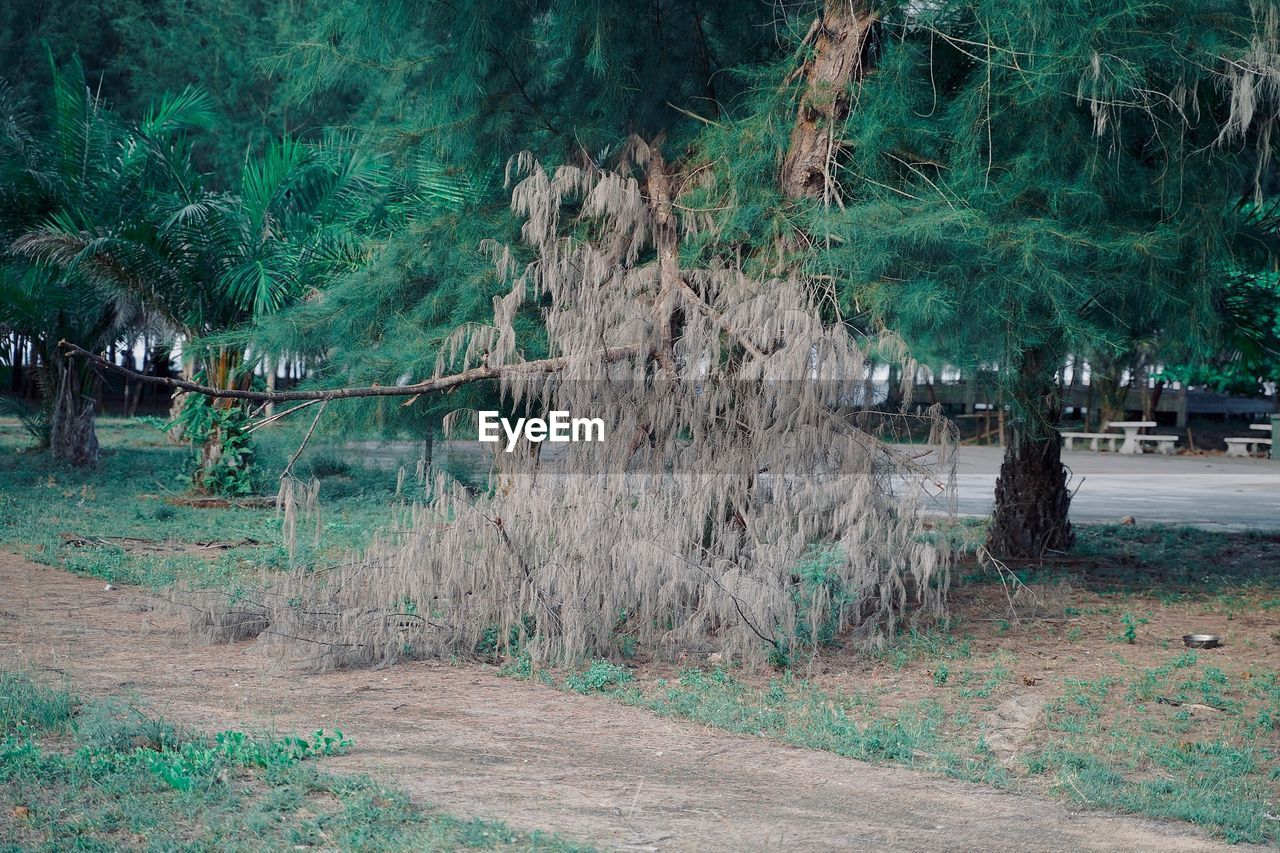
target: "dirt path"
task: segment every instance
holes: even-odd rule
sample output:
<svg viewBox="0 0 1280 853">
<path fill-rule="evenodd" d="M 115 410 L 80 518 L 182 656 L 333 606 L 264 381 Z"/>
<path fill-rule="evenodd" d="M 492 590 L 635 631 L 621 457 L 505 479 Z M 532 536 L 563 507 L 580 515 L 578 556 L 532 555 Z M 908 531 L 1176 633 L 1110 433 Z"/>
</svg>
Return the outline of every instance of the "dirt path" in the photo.
<svg viewBox="0 0 1280 853">
<path fill-rule="evenodd" d="M 78 578 L 0 552 L 0 666 L 31 665 L 65 672 L 81 693 L 137 694 L 166 716 L 207 730 L 262 725 L 289 731 L 339 727 L 356 742 L 350 755 L 325 760 L 333 770 L 366 772 L 393 782 L 420 799 L 460 816 L 504 819 L 518 828 L 541 828 L 613 849 L 720 850 L 870 849 L 891 850 L 1242 850 L 1212 843 L 1191 827 L 1095 813 L 1074 814 L 1061 804 L 742 736 L 666 719 L 609 702 L 493 676 L 477 668 L 422 664 L 313 676 L 271 674 L 252 644 L 192 647 L 170 618 L 120 607 L 120 592 L 105 592 L 101 581 Z"/>
</svg>

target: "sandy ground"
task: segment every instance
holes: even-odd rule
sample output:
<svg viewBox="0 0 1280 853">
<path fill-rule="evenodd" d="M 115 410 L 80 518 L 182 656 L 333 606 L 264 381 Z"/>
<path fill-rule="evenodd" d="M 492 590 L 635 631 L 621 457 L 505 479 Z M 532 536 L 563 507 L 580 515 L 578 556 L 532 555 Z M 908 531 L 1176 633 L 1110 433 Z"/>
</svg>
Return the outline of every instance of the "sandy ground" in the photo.
<svg viewBox="0 0 1280 853">
<path fill-rule="evenodd" d="M 588 697 L 494 676 L 480 668 L 422 664 L 313 676 L 272 673 L 252 642 L 227 646 L 192 646 L 173 618 L 125 602 L 130 594 L 104 591 L 102 582 L 74 577 L 0 552 L 0 667 L 28 666 L 69 677 L 72 688 L 86 694 L 134 695 L 170 719 L 204 729 L 272 727 L 281 731 L 341 728 L 356 744 L 351 754 L 324 760 L 333 770 L 366 772 L 408 790 L 415 798 L 460 816 L 504 819 L 517 828 L 542 828 L 612 849 L 727 851 L 864 849 L 895 850 L 1243 850 L 1212 842 L 1194 828 L 1096 812 L 1076 813 L 1059 803 L 726 733 Z"/>
</svg>

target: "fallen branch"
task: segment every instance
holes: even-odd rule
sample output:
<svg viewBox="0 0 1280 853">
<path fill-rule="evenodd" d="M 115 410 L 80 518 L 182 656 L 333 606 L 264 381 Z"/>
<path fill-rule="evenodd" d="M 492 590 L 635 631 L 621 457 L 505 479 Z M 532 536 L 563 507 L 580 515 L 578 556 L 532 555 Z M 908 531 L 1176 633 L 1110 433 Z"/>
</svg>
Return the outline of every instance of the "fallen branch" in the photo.
<svg viewBox="0 0 1280 853">
<path fill-rule="evenodd" d="M 1174 707 L 1181 707 L 1190 711 L 1203 710 L 1208 710 L 1218 712 L 1225 712 L 1226 709 L 1201 703 L 1189 702 L 1184 702 L 1166 697 L 1156 697 L 1157 704 L 1162 704 Z"/>
<path fill-rule="evenodd" d="M 222 389 L 182 379 L 146 375 L 114 363 L 73 343 L 63 340 L 60 345 L 68 355 L 84 358 L 96 365 L 137 381 L 216 398 L 248 400 L 258 402 L 325 401 L 340 399 L 376 397 L 411 396 L 449 390 L 476 382 L 555 373 L 568 367 L 581 357 L 563 356 L 498 366 L 483 365 L 456 373 L 407 385 L 351 387 L 347 388 L 264 392 L 236 389 Z M 640 348 L 635 345 L 604 349 L 595 355 L 607 364 L 636 355 Z"/>
<path fill-rule="evenodd" d="M 171 505 L 195 508 L 274 508 L 277 500 L 273 497 L 255 496 L 232 498 L 213 496 L 175 496 L 164 499 Z"/>
</svg>

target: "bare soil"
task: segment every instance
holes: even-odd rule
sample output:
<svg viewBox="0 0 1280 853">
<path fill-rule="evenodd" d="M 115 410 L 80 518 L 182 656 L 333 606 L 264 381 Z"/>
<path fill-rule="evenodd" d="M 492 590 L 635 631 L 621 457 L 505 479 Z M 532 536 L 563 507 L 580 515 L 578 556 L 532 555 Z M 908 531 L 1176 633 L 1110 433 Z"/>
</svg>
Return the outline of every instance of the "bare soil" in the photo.
<svg viewBox="0 0 1280 853">
<path fill-rule="evenodd" d="M 697 850 L 836 849 L 1186 850 L 1243 849 L 1213 842 L 1193 827 L 1096 812 L 1076 813 L 1054 800 L 1024 796 L 703 728 L 611 702 L 499 677 L 479 667 L 423 664 L 306 676 L 272 671 L 252 642 L 222 646 L 192 645 L 174 617 L 129 604 L 125 592 L 104 590 L 104 584 L 0 554 L 0 667 L 26 666 L 69 678 L 81 693 L 136 696 L 165 717 L 201 729 L 260 727 L 285 731 L 341 728 L 356 744 L 348 755 L 323 760 L 334 771 L 367 773 L 406 789 L 418 800 L 459 816 L 502 819 L 521 829 L 540 828 L 612 849 Z"/>
</svg>

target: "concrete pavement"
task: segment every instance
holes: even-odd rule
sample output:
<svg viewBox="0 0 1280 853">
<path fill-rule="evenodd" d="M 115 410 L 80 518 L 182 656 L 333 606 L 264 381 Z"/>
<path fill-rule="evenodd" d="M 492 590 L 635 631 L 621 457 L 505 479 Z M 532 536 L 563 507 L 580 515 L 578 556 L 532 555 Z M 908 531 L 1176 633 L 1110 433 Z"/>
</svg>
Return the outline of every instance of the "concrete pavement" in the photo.
<svg viewBox="0 0 1280 853">
<path fill-rule="evenodd" d="M 1071 473 L 1070 487 L 1075 491 L 1071 509 L 1072 520 L 1087 522 L 1117 522 L 1132 515 L 1138 523 L 1172 523 L 1227 530 L 1280 530 L 1280 461 L 1204 456 L 1167 456 L 1152 454 L 1134 456 L 1076 451 L 1062 456 Z M 958 510 L 961 515 L 980 516 L 989 514 L 993 506 L 994 486 L 1003 453 L 998 447 L 961 447 L 958 452 Z"/>
</svg>

